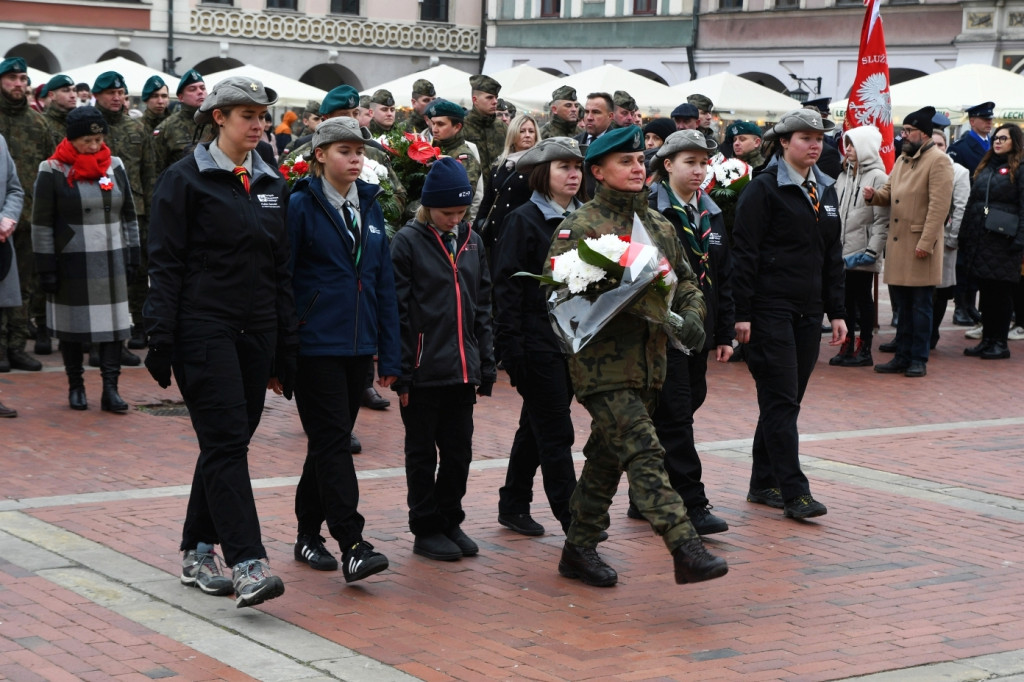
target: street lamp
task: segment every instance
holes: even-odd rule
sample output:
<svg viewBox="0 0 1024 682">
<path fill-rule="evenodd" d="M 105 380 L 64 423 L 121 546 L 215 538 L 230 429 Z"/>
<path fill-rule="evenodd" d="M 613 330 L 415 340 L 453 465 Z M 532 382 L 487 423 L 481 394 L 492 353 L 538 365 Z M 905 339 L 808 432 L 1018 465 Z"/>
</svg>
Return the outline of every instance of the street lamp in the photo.
<svg viewBox="0 0 1024 682">
<path fill-rule="evenodd" d="M 806 102 L 811 94 L 820 95 L 821 91 L 821 87 L 822 77 L 801 77 L 791 73 L 790 77 L 797 82 L 798 86 L 795 90 L 789 90 L 787 94 L 801 103 Z M 813 93 L 806 91 L 803 86 L 813 87 Z"/>
</svg>

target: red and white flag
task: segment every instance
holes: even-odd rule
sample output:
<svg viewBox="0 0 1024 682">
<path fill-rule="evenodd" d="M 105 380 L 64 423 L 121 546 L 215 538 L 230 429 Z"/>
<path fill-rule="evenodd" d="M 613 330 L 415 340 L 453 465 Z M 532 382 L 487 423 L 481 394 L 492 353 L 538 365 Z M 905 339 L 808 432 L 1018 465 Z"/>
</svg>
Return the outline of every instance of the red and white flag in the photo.
<svg viewBox="0 0 1024 682">
<path fill-rule="evenodd" d="M 843 127 L 844 131 L 866 125 L 874 125 L 881 131 L 882 137 L 881 157 L 888 173 L 894 165 L 894 137 L 891 102 L 889 88 L 889 71 L 884 33 L 880 10 L 881 0 L 865 0 L 866 10 L 862 28 L 857 71 L 848 103 Z"/>
</svg>

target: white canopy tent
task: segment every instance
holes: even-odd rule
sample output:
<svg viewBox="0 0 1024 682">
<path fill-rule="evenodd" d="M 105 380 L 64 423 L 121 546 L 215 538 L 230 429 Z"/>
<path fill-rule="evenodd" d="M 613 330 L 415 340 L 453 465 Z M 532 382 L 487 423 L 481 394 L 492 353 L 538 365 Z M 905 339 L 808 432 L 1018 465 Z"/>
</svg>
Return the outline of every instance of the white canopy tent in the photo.
<svg viewBox="0 0 1024 682">
<path fill-rule="evenodd" d="M 499 96 L 503 98 L 508 94 L 516 92 L 558 80 L 558 77 L 526 64 L 522 64 L 511 68 L 488 74 L 503 86 Z"/>
<path fill-rule="evenodd" d="M 617 90 L 627 91 L 635 100 L 643 113 L 647 115 L 668 116 L 675 107 L 685 100 L 679 93 L 655 81 L 613 65 L 606 64 L 571 76 L 555 79 L 542 84 L 516 92 L 502 92 L 502 97 L 519 107 L 534 111 L 546 111 L 548 103 L 554 90 L 564 84 L 574 88 L 581 103 L 585 100 L 587 94 L 594 92 L 606 92 L 611 95 Z"/>
<path fill-rule="evenodd" d="M 995 119 L 1024 120 L 1024 76 L 999 68 L 982 64 L 969 64 L 921 77 L 889 87 L 894 124 L 898 126 L 908 114 L 924 106 L 934 106 L 936 110 L 949 116 L 955 125 L 963 121 L 965 109 L 987 101 L 996 101 Z M 848 99 L 832 102 L 830 107 L 833 117 L 841 122 L 845 116 Z"/>
<path fill-rule="evenodd" d="M 114 71 L 124 76 L 129 96 L 140 96 L 146 81 L 153 75 L 159 75 L 167 84 L 170 95 L 174 98 L 179 78 L 175 77 L 122 57 L 116 57 L 112 59 L 78 67 L 61 72 L 72 78 L 76 83 L 83 82 L 87 83 L 91 88 L 99 75 L 108 71 Z"/>
<path fill-rule="evenodd" d="M 299 81 L 250 64 L 245 65 L 222 71 L 203 75 L 208 90 L 212 89 L 216 83 L 229 77 L 238 76 L 251 78 L 261 81 L 264 86 L 275 90 L 279 99 L 276 106 L 293 107 L 301 107 L 310 101 L 322 101 L 327 93 L 323 90 Z"/>
<path fill-rule="evenodd" d="M 27 69 L 27 74 L 30 80 L 31 86 L 33 89 L 37 86 L 48 82 L 52 75 L 29 66 Z"/>
<path fill-rule="evenodd" d="M 671 87 L 673 91 L 677 92 L 681 103 L 687 96 L 698 93 L 704 95 L 712 100 L 715 110 L 723 120 L 743 119 L 755 121 L 762 125 L 766 122 L 779 120 L 782 114 L 800 107 L 800 102 L 788 96 L 736 75 L 724 71 L 714 75 L 678 84 Z"/>
<path fill-rule="evenodd" d="M 411 108 L 411 98 L 412 88 L 415 81 L 422 78 L 430 81 L 434 85 L 437 96 L 456 103 L 467 108 L 472 105 L 471 92 L 469 81 L 471 74 L 461 70 L 445 65 L 440 65 L 364 89 L 360 94 L 369 95 L 380 89 L 387 89 L 394 97 L 397 107 Z"/>
</svg>

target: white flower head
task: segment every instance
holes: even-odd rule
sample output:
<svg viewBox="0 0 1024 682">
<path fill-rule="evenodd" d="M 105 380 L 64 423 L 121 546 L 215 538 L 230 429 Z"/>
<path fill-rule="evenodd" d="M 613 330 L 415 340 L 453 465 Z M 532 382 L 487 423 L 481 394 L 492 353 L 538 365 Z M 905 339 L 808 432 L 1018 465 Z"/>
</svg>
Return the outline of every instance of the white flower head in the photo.
<svg viewBox="0 0 1024 682">
<path fill-rule="evenodd" d="M 383 176 L 380 172 L 381 165 L 365 156 L 363 166 L 359 176 L 359 179 L 370 184 L 380 184 L 380 180 L 386 176 L 386 168 Z"/>
<path fill-rule="evenodd" d="M 628 249 L 628 244 L 617 236 L 612 234 L 607 234 L 596 238 L 588 238 L 585 240 L 590 248 L 614 262 L 618 262 L 623 253 Z"/>
<path fill-rule="evenodd" d="M 582 261 L 579 256 L 578 251 L 574 249 L 554 257 L 552 267 L 552 276 L 555 280 L 565 283 L 571 293 L 576 294 L 585 292 L 587 287 L 602 280 L 605 276 L 605 271 L 599 267 L 588 264 Z"/>
</svg>

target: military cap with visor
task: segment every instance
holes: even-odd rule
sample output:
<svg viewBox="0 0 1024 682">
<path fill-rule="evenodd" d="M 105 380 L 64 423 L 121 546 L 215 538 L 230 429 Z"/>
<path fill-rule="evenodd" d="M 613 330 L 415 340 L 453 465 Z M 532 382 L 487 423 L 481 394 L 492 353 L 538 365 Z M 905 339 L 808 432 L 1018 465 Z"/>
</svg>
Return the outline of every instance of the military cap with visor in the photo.
<svg viewBox="0 0 1024 682">
<path fill-rule="evenodd" d="M 631 112 L 638 110 L 638 107 L 633 97 L 628 92 L 620 90 L 616 90 L 613 95 L 613 102 L 616 107 L 619 107 Z"/>
<path fill-rule="evenodd" d="M 712 100 L 705 95 L 697 93 L 687 96 L 687 102 L 695 106 L 701 111 L 710 112 L 713 110 L 714 106 Z"/>
<path fill-rule="evenodd" d="M 580 149 L 579 143 L 573 138 L 561 136 L 557 136 L 542 140 L 523 154 L 516 163 L 516 170 L 527 170 L 542 164 L 558 160 L 575 160 L 582 161 L 584 157 Z"/>
<path fill-rule="evenodd" d="M 559 87 L 552 92 L 552 102 L 560 101 L 562 100 L 576 102 L 577 98 L 576 90 L 570 86 L 564 85 Z"/>
<path fill-rule="evenodd" d="M 213 88 L 194 116 L 194 121 L 200 125 L 208 125 L 214 122 L 212 110 L 231 106 L 246 105 L 269 106 L 275 104 L 278 98 L 276 91 L 263 85 L 261 81 L 240 76 L 232 76 L 217 83 Z"/>
<path fill-rule="evenodd" d="M 969 117 L 975 117 L 979 118 L 990 119 L 994 117 L 995 102 L 985 102 L 968 108 L 967 107 L 966 112 Z"/>
<path fill-rule="evenodd" d="M 763 139 L 767 141 L 775 140 L 780 136 L 791 133 L 806 131 L 826 132 L 833 129 L 836 125 L 833 121 L 822 118 L 820 113 L 816 109 L 802 108 L 785 113 L 776 124 L 764 132 Z"/>
<path fill-rule="evenodd" d="M 656 156 L 663 159 L 684 151 L 701 151 L 710 154 L 716 151 L 718 147 L 716 142 L 708 139 L 703 133 L 697 130 L 680 130 L 673 133 L 666 138 L 664 144 L 656 151 Z"/>
<path fill-rule="evenodd" d="M 92 93 L 96 94 L 109 89 L 123 89 L 127 92 L 127 88 L 124 77 L 120 74 L 114 71 L 107 71 L 100 74 L 96 79 L 92 87 Z"/>
<path fill-rule="evenodd" d="M 808 100 L 803 103 L 803 107 L 817 110 L 823 115 L 828 115 L 829 111 L 829 106 L 831 101 L 831 97 L 823 97 L 810 100 Z"/>
<path fill-rule="evenodd" d="M 371 95 L 371 103 L 374 103 L 386 106 L 395 106 L 395 101 L 391 92 L 385 89 L 378 89 Z"/>
<path fill-rule="evenodd" d="M 190 69 L 181 78 L 177 87 L 176 93 L 179 95 L 190 85 L 197 83 L 202 83 L 205 81 L 200 73 L 194 69 Z"/>
<path fill-rule="evenodd" d="M 436 91 L 432 82 L 422 78 L 415 81 L 412 88 L 412 96 L 429 96 L 433 97 L 436 96 Z"/>
<path fill-rule="evenodd" d="M 480 91 L 497 96 L 502 86 L 494 79 L 486 75 L 474 75 L 469 78 L 471 89 L 475 91 Z"/>
</svg>

